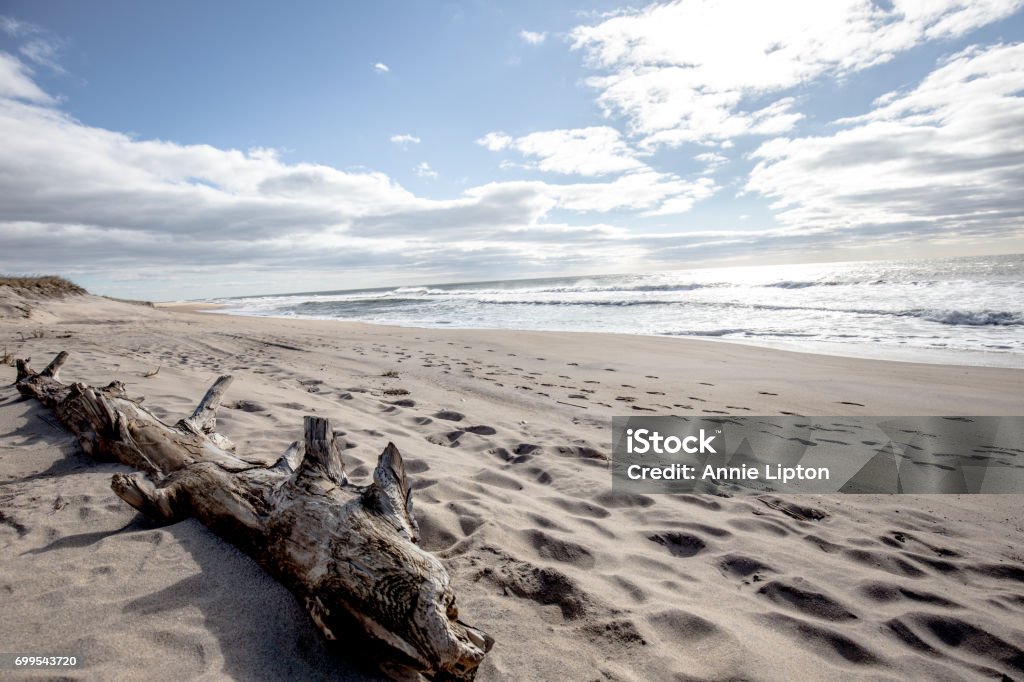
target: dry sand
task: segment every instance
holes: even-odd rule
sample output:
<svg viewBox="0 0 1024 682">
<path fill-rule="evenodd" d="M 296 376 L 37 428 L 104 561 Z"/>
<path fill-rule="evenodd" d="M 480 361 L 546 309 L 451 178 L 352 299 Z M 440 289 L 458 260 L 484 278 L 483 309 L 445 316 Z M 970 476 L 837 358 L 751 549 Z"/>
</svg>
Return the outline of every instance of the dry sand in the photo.
<svg viewBox="0 0 1024 682">
<path fill-rule="evenodd" d="M 609 491 L 610 416 L 630 414 L 1000 415 L 1019 414 L 1024 403 L 1024 371 L 844 359 L 689 340 L 590 334 L 407 329 L 344 323 L 245 318 L 133 305 L 83 295 L 56 302 L 24 301 L 0 290 L 0 348 L 44 362 L 61 349 L 72 352 L 63 377 L 100 385 L 119 378 L 160 417 L 173 420 L 189 411 L 218 373 L 235 374 L 218 426 L 246 453 L 274 458 L 301 433 L 302 414 L 328 415 L 347 438 L 346 463 L 355 481 L 365 475 L 388 440 L 396 442 L 409 464 L 423 545 L 442 558 L 453 578 L 463 619 L 491 633 L 497 642 L 480 669 L 479 680 L 892 679 L 1024 678 L 1024 527 L 1019 496 L 804 496 L 792 500 L 826 513 L 822 521 L 801 521 L 752 497 L 614 495 Z M 363 679 L 339 647 L 329 650 L 293 598 L 249 559 L 192 520 L 158 528 L 119 500 L 109 489 L 110 476 L 124 466 L 91 462 L 45 411 L 9 386 L 0 389 L 0 651 L 78 654 L 87 666 L 66 674 L 80 679 Z M 0 384 L 14 381 L 14 367 L 2 366 Z"/>
</svg>

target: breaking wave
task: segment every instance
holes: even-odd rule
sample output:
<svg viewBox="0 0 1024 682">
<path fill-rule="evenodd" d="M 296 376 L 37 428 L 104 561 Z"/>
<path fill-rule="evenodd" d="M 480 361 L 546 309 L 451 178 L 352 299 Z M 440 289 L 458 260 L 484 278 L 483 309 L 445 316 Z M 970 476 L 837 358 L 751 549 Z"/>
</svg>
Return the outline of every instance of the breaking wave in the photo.
<svg viewBox="0 0 1024 682">
<path fill-rule="evenodd" d="M 843 353 L 837 348 L 893 348 L 892 357 L 907 358 L 912 349 L 1014 355 L 1024 364 L 1024 255 L 936 260 L 725 268 L 645 274 L 552 278 L 317 292 L 219 300 L 229 313 L 352 320 L 397 325 L 606 332 L 719 338 Z"/>
<path fill-rule="evenodd" d="M 1015 326 L 1024 325 L 1024 314 L 1016 312 L 987 310 L 977 311 L 969 311 L 947 310 L 943 311 L 925 310 L 909 311 L 909 313 L 940 324 L 951 325 L 980 326 Z"/>
</svg>

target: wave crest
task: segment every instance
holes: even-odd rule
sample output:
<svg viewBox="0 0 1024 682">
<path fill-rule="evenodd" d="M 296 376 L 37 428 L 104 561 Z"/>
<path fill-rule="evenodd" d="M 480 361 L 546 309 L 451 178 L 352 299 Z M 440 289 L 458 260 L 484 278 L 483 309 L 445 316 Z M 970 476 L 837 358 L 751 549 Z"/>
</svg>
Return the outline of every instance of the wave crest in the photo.
<svg viewBox="0 0 1024 682">
<path fill-rule="evenodd" d="M 987 310 L 977 311 L 942 310 L 915 310 L 908 313 L 934 322 L 948 325 L 965 326 L 1017 326 L 1024 325 L 1024 315 L 1015 312 Z"/>
</svg>

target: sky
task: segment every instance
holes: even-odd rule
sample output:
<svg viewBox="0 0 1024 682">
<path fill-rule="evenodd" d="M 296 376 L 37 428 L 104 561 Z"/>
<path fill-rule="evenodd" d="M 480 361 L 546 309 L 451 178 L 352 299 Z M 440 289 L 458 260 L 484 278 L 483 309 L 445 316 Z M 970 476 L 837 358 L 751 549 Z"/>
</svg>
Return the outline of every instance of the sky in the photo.
<svg viewBox="0 0 1024 682">
<path fill-rule="evenodd" d="M 632 6 L 614 2 L 309 2 L 1 0 L 0 5 L 0 273 L 65 275 L 96 293 L 157 300 L 733 265 L 1024 252 L 1024 0 L 743 0 L 684 0 Z"/>
</svg>

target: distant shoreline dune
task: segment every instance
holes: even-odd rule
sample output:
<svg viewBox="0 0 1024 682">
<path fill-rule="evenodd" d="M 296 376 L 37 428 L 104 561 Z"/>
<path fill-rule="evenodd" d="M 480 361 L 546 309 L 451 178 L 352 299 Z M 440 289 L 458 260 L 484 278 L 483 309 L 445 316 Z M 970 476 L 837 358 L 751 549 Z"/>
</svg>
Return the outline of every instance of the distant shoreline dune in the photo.
<svg viewBox="0 0 1024 682">
<path fill-rule="evenodd" d="M 808 496 L 778 498 L 612 493 L 609 469 L 612 415 L 1014 415 L 1024 406 L 1024 370 L 851 359 L 687 339 L 590 333 L 402 328 L 354 323 L 201 314 L 202 306 L 140 306 L 87 295 L 26 302 L 0 286 L 0 336 L 8 357 L 33 357 L 38 364 L 67 349 L 63 379 L 102 386 L 116 379 L 165 422 L 187 414 L 217 374 L 235 375 L 218 416 L 218 428 L 246 455 L 274 460 L 300 433 L 304 413 L 329 417 L 349 446 L 342 454 L 352 480 L 366 480 L 383 446 L 393 440 L 405 457 L 423 547 L 439 556 L 451 576 L 461 616 L 497 640 L 479 669 L 478 680 L 911 679 L 1019 679 L 1024 674 L 1024 529 L 1019 518 L 1020 496 Z M 368 673 L 346 657 L 344 641 L 328 647 L 304 609 L 254 562 L 192 520 L 161 527 L 135 512 L 110 491 L 111 476 L 127 467 L 90 460 L 46 410 L 16 394 L 13 366 L 0 366 L 0 587 L 5 609 L 0 638 L 9 653 L 78 655 L 84 666 L 68 671 L 13 672 L 14 678 L 65 674 L 77 679 L 366 679 Z"/>
</svg>

